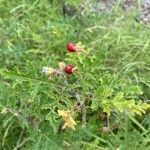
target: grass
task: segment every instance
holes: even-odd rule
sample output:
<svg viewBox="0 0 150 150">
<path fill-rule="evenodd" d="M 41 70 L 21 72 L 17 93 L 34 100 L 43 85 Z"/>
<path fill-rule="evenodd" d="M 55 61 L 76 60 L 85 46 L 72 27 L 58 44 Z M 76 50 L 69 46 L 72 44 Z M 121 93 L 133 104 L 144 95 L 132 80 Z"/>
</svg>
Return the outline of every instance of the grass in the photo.
<svg viewBox="0 0 150 150">
<path fill-rule="evenodd" d="M 76 150 L 81 149 L 89 150 L 94 149 L 115 149 L 148 150 L 150 142 L 150 128 L 149 123 L 150 117 L 149 112 L 142 116 L 129 116 L 119 113 L 113 113 L 110 119 L 110 125 L 119 125 L 115 129 L 108 132 L 102 132 L 101 128 L 105 126 L 105 120 L 99 117 L 101 109 L 93 112 L 87 107 L 87 118 L 88 122 L 86 128 L 82 128 L 81 113 L 77 117 L 77 126 L 75 131 L 69 129 L 61 130 L 62 121 L 58 118 L 56 105 L 61 109 L 71 108 L 73 104 L 72 98 L 69 94 L 70 89 L 75 89 L 80 91 L 81 98 L 85 100 L 85 94 L 90 87 L 96 93 L 100 82 L 102 87 L 105 86 L 113 89 L 115 95 L 122 90 L 126 99 L 133 99 L 137 102 L 141 100 L 144 102 L 149 102 L 150 96 L 150 78 L 149 74 L 150 66 L 150 42 L 149 37 L 150 33 L 149 26 L 134 20 L 138 14 L 137 9 L 127 12 L 121 11 L 117 5 L 112 13 L 92 14 L 83 16 L 77 15 L 73 17 L 67 15 L 63 15 L 60 1 L 36 0 L 37 1 L 29 0 L 0 0 L 0 79 L 0 120 L 2 120 L 0 124 L 0 149 L 9 150 L 19 150 L 42 149 L 46 150 L 51 149 L 72 149 Z M 42 66 L 48 66 L 57 67 L 59 62 L 63 61 L 72 62 L 85 70 L 81 72 L 81 76 L 68 77 L 69 84 L 66 86 L 61 78 L 57 78 L 47 82 L 47 78 L 42 75 L 41 70 Z M 66 45 L 69 41 L 78 42 L 82 42 L 85 47 L 90 49 L 93 57 L 85 59 L 80 58 L 80 63 L 76 62 L 77 58 L 66 53 Z M 78 2 L 69 0 L 69 2 L 78 6 Z M 88 65 L 87 69 L 84 64 Z"/>
</svg>

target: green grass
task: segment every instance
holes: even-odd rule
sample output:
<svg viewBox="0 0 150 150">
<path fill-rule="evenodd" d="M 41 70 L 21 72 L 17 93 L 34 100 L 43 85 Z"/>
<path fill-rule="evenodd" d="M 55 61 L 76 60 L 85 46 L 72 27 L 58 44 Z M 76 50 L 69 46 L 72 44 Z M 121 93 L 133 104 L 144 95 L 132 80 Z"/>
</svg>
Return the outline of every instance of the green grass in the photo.
<svg viewBox="0 0 150 150">
<path fill-rule="evenodd" d="M 132 150 L 148 150 L 150 142 L 150 116 L 148 112 L 142 116 L 137 115 L 133 116 L 129 114 L 115 111 L 115 107 L 120 107 L 120 100 L 124 101 L 134 99 L 137 104 L 140 100 L 148 104 L 150 97 L 150 78 L 149 74 L 150 66 L 150 42 L 149 37 L 150 33 L 149 26 L 134 20 L 138 14 L 137 9 L 127 12 L 121 10 L 116 6 L 112 13 L 104 13 L 97 15 L 92 15 L 79 16 L 79 14 L 73 17 L 67 16 L 63 16 L 60 2 L 47 0 L 7 0 L 0 0 L 0 82 L 0 149 L 9 150 L 28 150 L 32 149 L 39 150 L 71 149 L 76 150 L 81 149 L 90 150 L 94 149 L 103 150 L 109 149 Z M 82 128 L 82 112 L 74 115 L 77 123 L 76 130 L 67 129 L 63 130 L 61 128 L 63 122 L 57 114 L 57 109 L 71 109 L 75 101 L 70 94 L 70 90 L 76 90 L 80 94 L 82 102 L 87 106 L 86 110 L 87 114 L 87 124 L 86 128 Z M 43 66 L 48 66 L 57 68 L 60 61 L 76 64 L 80 69 L 80 74 L 75 73 L 75 75 L 67 76 L 68 85 L 65 83 L 63 78 L 59 77 L 49 80 L 42 74 L 41 70 Z M 116 129 L 109 132 L 102 132 L 102 127 L 104 127 L 106 120 L 99 116 L 104 109 L 103 98 L 105 103 L 108 97 L 113 100 L 117 97 L 117 104 L 115 103 L 109 120 L 110 126 L 117 125 Z M 66 44 L 71 41 L 76 43 L 81 42 L 91 53 L 90 57 L 79 57 L 75 54 L 67 54 Z M 91 100 L 85 101 L 90 91 L 94 96 Z M 120 99 L 116 95 L 123 91 L 124 97 Z M 69 0 L 69 2 L 78 6 L 78 2 Z M 94 111 L 89 108 L 93 102 Z"/>
</svg>

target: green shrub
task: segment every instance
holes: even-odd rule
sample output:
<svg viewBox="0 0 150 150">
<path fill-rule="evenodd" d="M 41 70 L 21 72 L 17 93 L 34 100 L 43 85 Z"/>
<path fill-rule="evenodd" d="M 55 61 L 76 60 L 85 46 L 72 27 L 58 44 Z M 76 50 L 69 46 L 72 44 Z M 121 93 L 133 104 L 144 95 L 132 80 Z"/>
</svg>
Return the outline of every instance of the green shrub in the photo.
<svg viewBox="0 0 150 150">
<path fill-rule="evenodd" d="M 15 149 L 20 149 L 24 150 L 33 149 L 38 150 L 42 149 L 46 150 L 65 149 L 84 149 L 88 150 L 93 149 L 149 149 L 149 116 L 148 112 L 150 108 L 148 101 L 150 97 L 149 92 L 150 87 L 149 68 L 149 27 L 134 20 L 137 12 L 129 13 L 122 12 L 121 10 L 115 11 L 111 14 L 87 15 L 81 18 L 77 15 L 73 17 L 63 16 L 60 8 L 61 4 L 56 1 L 51 2 L 46 0 L 42 1 L 8 1 L 6 6 L 6 1 L 2 0 L 0 6 L 1 10 L 4 10 L 0 19 L 1 38 L 0 55 L 1 59 L 0 70 L 0 118 L 2 121 L 0 124 L 0 148 L 8 150 Z M 75 43 L 85 51 L 69 53 L 66 49 L 66 44 L 71 41 L 77 42 Z M 72 74 L 66 74 L 59 66 L 61 61 L 67 64 L 73 64 L 76 68 Z M 42 67 L 47 67 L 55 69 L 60 72 L 55 73 L 49 78 L 48 73 L 42 74 Z M 69 0 L 68 2 L 77 6 L 79 3 Z"/>
</svg>

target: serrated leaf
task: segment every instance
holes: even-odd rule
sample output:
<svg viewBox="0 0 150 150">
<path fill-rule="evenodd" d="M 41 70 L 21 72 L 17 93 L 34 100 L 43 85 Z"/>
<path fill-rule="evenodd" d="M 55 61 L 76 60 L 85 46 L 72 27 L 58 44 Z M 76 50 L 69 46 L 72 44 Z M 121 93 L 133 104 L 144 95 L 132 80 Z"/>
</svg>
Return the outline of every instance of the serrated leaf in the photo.
<svg viewBox="0 0 150 150">
<path fill-rule="evenodd" d="M 49 121 L 50 122 L 50 126 L 52 126 L 55 134 L 57 132 L 58 124 L 57 118 L 58 118 L 57 114 L 50 112 L 46 115 L 45 119 Z"/>
</svg>

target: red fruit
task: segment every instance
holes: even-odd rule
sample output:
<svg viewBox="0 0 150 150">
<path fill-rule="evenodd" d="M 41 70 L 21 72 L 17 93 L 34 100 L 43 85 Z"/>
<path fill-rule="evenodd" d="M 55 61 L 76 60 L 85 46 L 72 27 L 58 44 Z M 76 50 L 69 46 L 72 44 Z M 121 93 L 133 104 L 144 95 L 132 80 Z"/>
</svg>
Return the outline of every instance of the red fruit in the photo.
<svg viewBox="0 0 150 150">
<path fill-rule="evenodd" d="M 64 72 L 68 74 L 72 74 L 74 69 L 74 66 L 72 65 L 66 65 L 64 69 Z"/>
<path fill-rule="evenodd" d="M 67 50 L 70 52 L 75 52 L 76 50 L 76 45 L 73 43 L 68 43 L 67 46 Z"/>
</svg>

